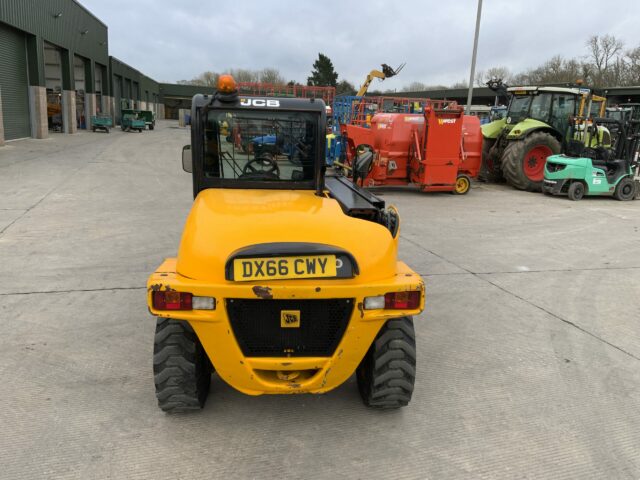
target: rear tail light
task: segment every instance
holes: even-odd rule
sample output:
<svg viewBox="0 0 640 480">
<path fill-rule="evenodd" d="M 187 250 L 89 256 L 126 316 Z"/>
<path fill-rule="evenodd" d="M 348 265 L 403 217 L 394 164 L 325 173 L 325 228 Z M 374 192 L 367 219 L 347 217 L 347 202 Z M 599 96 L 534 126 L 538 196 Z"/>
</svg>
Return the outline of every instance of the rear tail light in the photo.
<svg viewBox="0 0 640 480">
<path fill-rule="evenodd" d="M 192 293 L 172 291 L 154 291 L 152 295 L 152 305 L 155 310 L 192 310 L 192 300 L 193 296 Z"/>
<path fill-rule="evenodd" d="M 411 310 L 419 308 L 421 297 L 421 291 L 405 291 L 403 292 L 393 292 L 385 294 L 385 309 L 402 309 Z"/>
<path fill-rule="evenodd" d="M 364 302 L 364 309 L 367 310 L 384 309 L 411 310 L 419 308 L 421 299 L 421 291 L 407 291 L 405 292 L 394 292 L 388 293 L 383 296 L 365 297 Z"/>
</svg>

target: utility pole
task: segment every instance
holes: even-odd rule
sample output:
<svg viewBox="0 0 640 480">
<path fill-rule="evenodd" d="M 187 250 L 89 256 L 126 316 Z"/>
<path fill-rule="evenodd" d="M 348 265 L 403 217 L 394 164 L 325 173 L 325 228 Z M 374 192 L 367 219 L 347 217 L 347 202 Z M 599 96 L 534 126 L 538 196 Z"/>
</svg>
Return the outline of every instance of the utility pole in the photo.
<svg viewBox="0 0 640 480">
<path fill-rule="evenodd" d="M 478 41 L 480 24 L 482 5 L 482 0 L 478 0 L 477 15 L 473 48 L 471 68 L 469 83 L 468 95 L 466 109 L 465 113 L 468 115 L 470 112 L 470 108 L 472 103 L 473 87 L 474 81 L 476 60 Z"/>
</svg>

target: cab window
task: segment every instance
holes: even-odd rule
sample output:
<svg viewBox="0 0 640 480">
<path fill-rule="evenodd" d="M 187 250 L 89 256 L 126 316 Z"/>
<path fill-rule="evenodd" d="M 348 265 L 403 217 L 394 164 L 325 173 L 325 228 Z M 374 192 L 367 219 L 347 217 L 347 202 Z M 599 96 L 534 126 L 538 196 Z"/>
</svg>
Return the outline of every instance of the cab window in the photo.
<svg viewBox="0 0 640 480">
<path fill-rule="evenodd" d="M 574 95 L 566 94 L 554 94 L 552 105 L 552 109 L 550 123 L 555 129 L 564 134 L 568 127 L 570 117 L 575 115 L 575 111 L 576 103 Z"/>
<path fill-rule="evenodd" d="M 543 122 L 548 122 L 551 109 L 552 94 L 548 93 L 541 93 L 534 96 L 532 101 L 530 111 L 530 117 L 534 119 L 539 120 Z"/>
<path fill-rule="evenodd" d="M 306 181 L 313 180 L 317 145 L 317 114 L 303 112 L 292 112 L 220 110 L 213 110 L 208 113 L 205 124 L 204 165 L 204 176 L 210 178 L 221 178 L 240 181 Z"/>
</svg>

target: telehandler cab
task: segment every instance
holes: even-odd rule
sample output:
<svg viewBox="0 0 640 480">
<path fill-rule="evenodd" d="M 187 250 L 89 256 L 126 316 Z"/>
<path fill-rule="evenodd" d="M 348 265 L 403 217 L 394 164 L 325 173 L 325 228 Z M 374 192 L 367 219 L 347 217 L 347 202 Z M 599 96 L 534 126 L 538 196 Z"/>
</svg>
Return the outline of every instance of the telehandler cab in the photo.
<svg viewBox="0 0 640 480">
<path fill-rule="evenodd" d="M 342 384 L 355 372 L 363 402 L 370 407 L 395 408 L 407 405 L 413 392 L 416 363 L 416 347 L 412 316 L 424 309 L 424 285 L 420 276 L 398 259 L 399 216 L 395 208 L 343 178 L 325 175 L 325 106 L 322 100 L 239 96 L 232 76 L 221 76 L 216 94 L 193 96 L 191 144 L 183 148 L 183 168 L 192 174 L 195 200 L 185 226 L 177 257 L 166 259 L 149 278 L 147 299 L 151 314 L 158 316 L 154 347 L 155 392 L 161 409 L 170 412 L 198 409 L 204 406 L 214 369 L 224 381 L 247 395 L 272 394 L 324 393 Z M 243 149 L 238 137 L 250 139 L 270 135 L 296 147 L 282 150 Z"/>
</svg>

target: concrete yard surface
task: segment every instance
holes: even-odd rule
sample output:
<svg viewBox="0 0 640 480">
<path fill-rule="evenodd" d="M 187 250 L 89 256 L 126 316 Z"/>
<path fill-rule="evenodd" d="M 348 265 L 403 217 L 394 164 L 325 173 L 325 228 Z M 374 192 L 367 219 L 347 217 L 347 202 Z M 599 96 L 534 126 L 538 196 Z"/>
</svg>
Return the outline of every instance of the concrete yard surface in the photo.
<svg viewBox="0 0 640 480">
<path fill-rule="evenodd" d="M 505 185 L 475 184 L 469 195 L 429 194 L 397 189 L 377 190 L 384 200 L 397 206 L 402 214 L 400 257 L 424 277 L 427 287 L 427 310 L 415 320 L 418 357 L 416 389 L 410 406 L 397 411 L 372 411 L 361 404 L 354 377 L 336 390 L 321 396 L 244 396 L 213 376 L 209 401 L 200 413 L 166 416 L 156 405 L 152 371 L 154 321 L 145 304 L 145 279 L 167 256 L 175 256 L 192 197 L 191 177 L 181 170 L 180 148 L 189 142 L 189 131 L 170 121 L 160 121 L 155 131 L 51 135 L 51 139 L 10 142 L 0 149 L 0 394 L 0 479 L 243 479 L 247 478 L 336 479 L 640 479 L 640 201 L 624 203 L 608 198 L 586 198 L 579 202 L 513 190 Z"/>
</svg>

